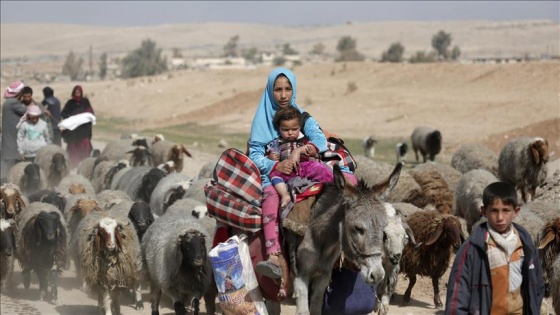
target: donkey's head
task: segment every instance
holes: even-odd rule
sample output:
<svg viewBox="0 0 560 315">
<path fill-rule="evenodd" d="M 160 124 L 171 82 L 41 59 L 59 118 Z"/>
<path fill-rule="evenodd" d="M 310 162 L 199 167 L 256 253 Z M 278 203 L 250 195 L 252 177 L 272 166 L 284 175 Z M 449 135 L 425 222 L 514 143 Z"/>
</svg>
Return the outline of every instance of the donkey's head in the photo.
<svg viewBox="0 0 560 315">
<path fill-rule="evenodd" d="M 341 193 L 345 210 L 344 218 L 341 224 L 342 249 L 345 255 L 355 266 L 359 268 L 365 281 L 370 284 L 378 283 L 383 279 L 385 274 L 382 263 L 383 248 L 383 231 L 388 222 L 384 201 L 397 182 L 403 163 L 398 163 L 392 173 L 386 180 L 368 188 L 362 180 L 357 187 L 347 183 L 338 167 L 334 166 L 334 182 L 336 187 Z"/>
</svg>

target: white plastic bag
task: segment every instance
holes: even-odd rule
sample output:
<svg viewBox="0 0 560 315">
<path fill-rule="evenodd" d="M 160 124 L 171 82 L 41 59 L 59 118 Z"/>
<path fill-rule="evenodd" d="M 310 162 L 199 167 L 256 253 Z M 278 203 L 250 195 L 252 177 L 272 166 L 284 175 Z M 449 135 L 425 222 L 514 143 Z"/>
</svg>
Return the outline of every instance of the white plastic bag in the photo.
<svg viewBox="0 0 560 315">
<path fill-rule="evenodd" d="M 232 236 L 225 243 L 220 243 L 209 252 L 209 256 L 213 269 L 215 281 L 218 289 L 218 297 L 220 306 L 226 315 L 268 315 L 264 301 L 257 282 L 255 274 L 253 269 L 246 235 L 242 234 L 239 236 Z"/>
</svg>

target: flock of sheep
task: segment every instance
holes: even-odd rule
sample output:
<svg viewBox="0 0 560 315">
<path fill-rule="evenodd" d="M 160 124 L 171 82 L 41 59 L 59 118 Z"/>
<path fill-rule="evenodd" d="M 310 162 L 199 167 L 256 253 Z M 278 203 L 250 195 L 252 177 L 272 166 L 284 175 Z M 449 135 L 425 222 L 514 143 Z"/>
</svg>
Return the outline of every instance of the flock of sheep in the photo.
<svg viewBox="0 0 560 315">
<path fill-rule="evenodd" d="M 144 308 L 140 290 L 150 285 L 152 314 L 157 314 L 162 292 L 171 298 L 176 314 L 185 314 L 188 307 L 198 314 L 200 298 L 204 298 L 207 312 L 212 315 L 215 311 L 216 290 L 208 257 L 216 224 L 214 219 L 206 215 L 206 199 L 203 188 L 210 179 L 215 162 L 206 164 L 194 179 L 182 173 L 185 160 L 190 154 L 183 145 L 172 143 L 158 136 L 150 140 L 138 136 L 109 142 L 103 150 L 86 159 L 74 170 L 69 170 L 67 154 L 59 146 L 49 145 L 40 150 L 34 163 L 22 162 L 12 168 L 0 189 L 2 219 L 0 223 L 0 272 L 2 287 L 11 288 L 18 284 L 12 277 L 15 257 L 22 267 L 24 288 L 29 288 L 31 270 L 38 275 L 41 299 L 57 302 L 57 277 L 73 262 L 83 289 L 97 295 L 99 308 L 106 314 L 119 313 L 119 294 L 123 291 L 134 295 L 136 309 Z M 482 190 L 490 183 L 500 180 L 511 182 L 519 189 L 523 203 L 520 215 L 515 221 L 531 232 L 542 261 L 548 296 L 552 296 L 556 314 L 560 314 L 560 173 L 547 174 L 548 142 L 541 138 L 517 138 L 505 145 L 499 155 L 479 144 L 464 145 L 454 153 L 451 166 L 433 162 L 441 147 L 441 133 L 433 128 L 419 127 L 411 134 L 412 146 L 417 160 L 419 151 L 424 161 L 408 171 L 403 171 L 396 186 L 388 196 L 386 209 L 389 220 L 384 232 L 386 236 L 384 261 L 385 277 L 378 287 L 377 312 L 387 315 L 400 272 L 408 276 L 409 284 L 404 296 L 404 302 L 409 303 L 417 275 L 431 277 L 434 291 L 433 302 L 436 307 L 441 307 L 439 281 L 452 261 L 453 253 L 468 236 L 469 232 L 484 219 L 480 216 Z M 355 156 L 359 166 L 355 174 L 371 186 L 391 172 L 393 165 L 376 161 L 365 156 Z M 398 144 L 397 159 L 403 161 L 406 151 L 406 144 Z"/>
<path fill-rule="evenodd" d="M 398 229 L 386 227 L 387 239 L 405 240 L 405 245 L 399 242 L 386 242 L 386 264 L 393 267 L 386 268 L 386 277 L 378 288 L 379 313 L 386 314 L 391 296 L 395 290 L 399 272 L 405 274 L 410 281 L 404 296 L 404 303 L 409 303 L 417 275 L 432 277 L 435 307 L 443 306 L 439 296 L 439 281 L 451 263 L 452 254 L 476 226 L 486 219 L 481 217 L 482 193 L 487 185 L 500 180 L 514 184 L 520 196 L 521 210 L 515 222 L 525 227 L 531 234 L 540 256 L 546 285 L 546 297 L 552 296 L 556 314 L 560 314 L 560 223 L 560 172 L 548 174 L 547 163 L 549 159 L 548 142 L 542 138 L 520 137 L 506 143 L 498 155 L 479 143 L 463 145 L 454 152 L 450 166 L 434 162 L 418 164 L 408 171 L 402 172 L 397 185 L 393 190 L 387 200 L 401 217 L 402 227 Z M 432 162 L 441 149 L 441 132 L 429 127 L 418 127 L 412 132 L 411 141 L 418 162 L 418 150 L 421 154 L 425 163 L 428 156 Z M 390 164 L 374 161 L 371 155 L 371 137 L 364 140 L 365 156 L 356 156 L 359 166 L 355 174 L 372 186 L 393 168 Z M 399 143 L 396 149 L 398 162 L 405 160 L 406 151 L 402 151 L 403 144 Z M 400 263 L 393 258 L 400 257 Z M 412 229 L 410 234 L 404 229 Z M 406 235 L 412 234 L 414 239 Z"/>
</svg>

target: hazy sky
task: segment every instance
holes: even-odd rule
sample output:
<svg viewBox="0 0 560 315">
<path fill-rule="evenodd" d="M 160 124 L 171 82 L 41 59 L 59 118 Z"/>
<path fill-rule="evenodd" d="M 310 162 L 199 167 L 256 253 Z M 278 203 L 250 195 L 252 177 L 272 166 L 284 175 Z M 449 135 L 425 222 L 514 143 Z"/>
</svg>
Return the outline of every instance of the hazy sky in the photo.
<svg viewBox="0 0 560 315">
<path fill-rule="evenodd" d="M 82 24 L 104 26 L 140 26 L 185 23 L 218 22 L 264 23 L 269 24 L 286 25 L 340 24 L 349 21 L 369 22 L 374 21 L 403 20 L 428 21 L 465 20 L 497 20 L 546 19 L 560 23 L 560 1 L 337 1 L 156 1 L 1 1 L 1 23 L 49 23 Z"/>
</svg>

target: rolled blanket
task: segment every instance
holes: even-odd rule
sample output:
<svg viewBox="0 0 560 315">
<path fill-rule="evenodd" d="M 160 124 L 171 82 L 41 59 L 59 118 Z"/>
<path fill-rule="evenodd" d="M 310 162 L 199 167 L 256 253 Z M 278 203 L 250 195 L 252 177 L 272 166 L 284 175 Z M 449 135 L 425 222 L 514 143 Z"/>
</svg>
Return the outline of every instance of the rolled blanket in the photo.
<svg viewBox="0 0 560 315">
<path fill-rule="evenodd" d="M 58 127 L 62 130 L 73 130 L 82 125 L 91 122 L 94 126 L 96 122 L 96 118 L 92 113 L 86 112 L 87 113 L 82 113 L 72 116 L 69 117 L 65 119 L 58 124 Z"/>
</svg>

